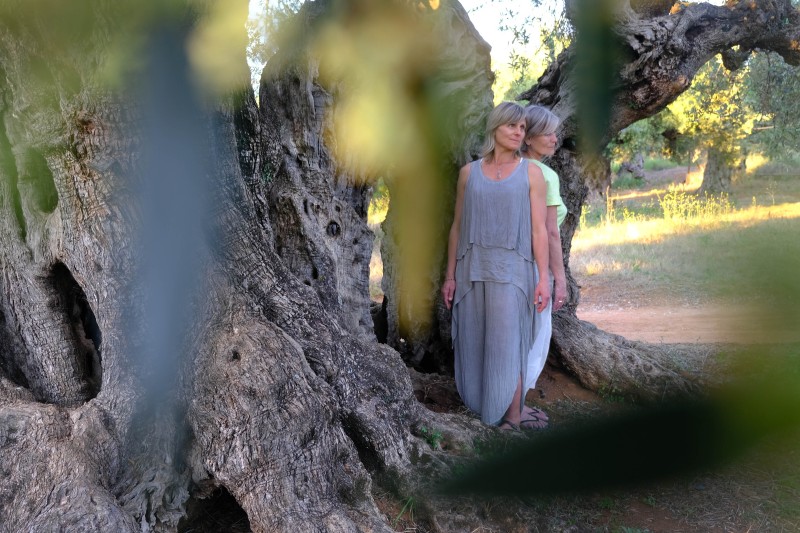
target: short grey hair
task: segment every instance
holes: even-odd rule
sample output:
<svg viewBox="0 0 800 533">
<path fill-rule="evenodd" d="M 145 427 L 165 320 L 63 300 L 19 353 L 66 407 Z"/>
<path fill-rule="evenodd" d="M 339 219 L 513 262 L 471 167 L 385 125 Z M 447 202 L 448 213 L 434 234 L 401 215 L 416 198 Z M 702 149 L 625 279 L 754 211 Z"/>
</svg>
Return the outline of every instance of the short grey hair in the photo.
<svg viewBox="0 0 800 533">
<path fill-rule="evenodd" d="M 525 117 L 525 111 L 523 107 L 517 103 L 505 101 L 499 104 L 491 111 L 487 119 L 486 129 L 484 142 L 480 151 L 480 156 L 483 158 L 493 153 L 495 149 L 495 131 L 502 125 L 522 121 Z M 517 153 L 520 153 L 518 148 Z"/>
<path fill-rule="evenodd" d="M 555 132 L 560 122 L 559 118 L 551 111 L 545 107 L 538 105 L 529 105 L 524 110 L 525 114 L 526 126 L 525 139 L 535 136 L 543 135 L 547 135 Z M 523 142 L 522 151 L 527 152 L 527 145 Z"/>
</svg>

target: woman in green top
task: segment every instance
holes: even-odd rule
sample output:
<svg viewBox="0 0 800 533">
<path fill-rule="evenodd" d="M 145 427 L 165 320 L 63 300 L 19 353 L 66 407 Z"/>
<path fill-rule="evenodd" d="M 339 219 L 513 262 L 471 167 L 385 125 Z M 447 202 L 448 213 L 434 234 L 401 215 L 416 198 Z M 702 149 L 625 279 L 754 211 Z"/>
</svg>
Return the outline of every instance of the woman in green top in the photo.
<svg viewBox="0 0 800 533">
<path fill-rule="evenodd" d="M 558 311 L 564 304 L 567 297 L 566 282 L 560 234 L 560 226 L 566 216 L 567 210 L 560 196 L 559 178 L 555 171 L 540 161 L 545 158 L 554 155 L 557 143 L 556 130 L 559 124 L 559 118 L 549 110 L 541 106 L 533 105 L 525 108 L 526 133 L 522 148 L 523 155 L 534 162 L 542 171 L 547 186 L 546 203 L 546 227 L 548 238 L 550 279 L 554 286 L 552 301 L 535 319 L 534 344 L 528 358 L 527 382 L 524 384 L 523 391 L 534 388 L 545 363 L 552 333 L 552 311 Z M 527 407 L 523 409 L 521 426 L 540 430 L 548 425 L 548 417 L 541 409 Z"/>
</svg>

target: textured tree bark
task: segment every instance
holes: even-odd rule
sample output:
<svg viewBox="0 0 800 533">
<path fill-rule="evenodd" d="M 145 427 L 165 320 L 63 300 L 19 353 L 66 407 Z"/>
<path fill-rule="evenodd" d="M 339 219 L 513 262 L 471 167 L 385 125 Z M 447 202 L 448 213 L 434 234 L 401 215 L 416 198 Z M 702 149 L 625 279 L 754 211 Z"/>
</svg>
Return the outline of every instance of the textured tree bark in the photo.
<svg viewBox="0 0 800 533">
<path fill-rule="evenodd" d="M 635 179 L 641 180 L 645 178 L 644 169 L 644 158 L 642 153 L 638 152 L 632 160 L 623 162 L 616 174 L 620 176 L 624 173 L 629 175 Z"/>
<path fill-rule="evenodd" d="M 369 314 L 368 267 L 372 236 L 365 222 L 370 187 L 331 158 L 330 131 L 337 87 L 323 87 L 317 78 L 319 63 L 312 55 L 277 57 L 262 81 L 259 107 L 249 87 L 193 109 L 184 53 L 187 20 L 199 20 L 196 13 L 176 25 L 163 24 L 140 39 L 161 43 L 146 60 L 160 66 L 139 79 L 171 93 L 161 118 L 149 116 L 137 90 L 114 91 L 98 87 L 94 75 L 107 59 L 112 37 L 130 29 L 112 2 L 97 0 L 80 16 L 93 38 L 50 42 L 62 35 L 50 27 L 58 18 L 35 12 L 2 12 L 0 35 L 0 339 L 0 526 L 3 531 L 172 531 L 197 525 L 216 494 L 226 495 L 242 531 L 392 531 L 372 498 L 375 481 L 401 496 L 444 465 L 417 432 L 421 424 L 445 432 L 453 446 L 465 448 L 488 430 L 472 419 L 458 416 L 435 417 L 416 402 L 406 367 L 396 351 L 375 341 Z M 147 321 L 142 268 L 140 224 L 151 212 L 137 191 L 151 160 L 146 131 L 176 131 L 162 148 L 170 168 L 200 168 L 196 186 L 209 181 L 210 208 L 198 225 L 208 244 L 192 250 L 202 293 L 187 304 L 194 312 L 175 353 L 147 353 L 150 337 L 160 326 Z M 468 69 L 456 61 L 463 53 L 446 46 L 441 61 L 456 91 L 474 90 L 475 79 L 482 80 L 482 102 L 490 98 L 488 64 L 470 57 Z M 461 7 L 454 2 L 439 11 L 441 33 L 470 43 L 478 38 Z M 317 1 L 303 10 L 308 33 L 330 3 Z M 461 131 L 449 147 L 451 160 L 467 158 Z M 161 55 L 179 61 L 159 63 Z M 186 118 L 190 129 L 175 126 Z M 195 146 L 187 139 L 206 137 Z M 412 466 L 424 463 L 424 475 Z M 466 121 L 479 121 L 479 111 Z"/>
</svg>

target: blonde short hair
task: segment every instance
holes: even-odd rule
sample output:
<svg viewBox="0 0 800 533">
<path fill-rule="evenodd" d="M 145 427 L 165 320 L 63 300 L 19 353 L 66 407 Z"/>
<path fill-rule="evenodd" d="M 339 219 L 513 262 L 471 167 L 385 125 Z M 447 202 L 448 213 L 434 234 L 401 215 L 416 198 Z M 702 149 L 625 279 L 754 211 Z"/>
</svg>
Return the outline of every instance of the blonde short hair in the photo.
<svg viewBox="0 0 800 533">
<path fill-rule="evenodd" d="M 485 138 L 483 145 L 480 152 L 480 156 L 484 158 L 494 152 L 495 148 L 495 131 L 502 125 L 520 121 L 524 119 L 525 115 L 525 110 L 519 104 L 512 102 L 500 102 L 490 113 L 487 119 Z"/>
</svg>

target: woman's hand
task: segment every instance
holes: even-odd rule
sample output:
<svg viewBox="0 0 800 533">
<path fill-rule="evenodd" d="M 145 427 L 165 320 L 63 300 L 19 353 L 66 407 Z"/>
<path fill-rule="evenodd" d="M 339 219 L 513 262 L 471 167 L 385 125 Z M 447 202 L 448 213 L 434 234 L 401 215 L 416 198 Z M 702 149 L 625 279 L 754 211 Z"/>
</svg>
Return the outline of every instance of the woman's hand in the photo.
<svg viewBox="0 0 800 533">
<path fill-rule="evenodd" d="M 447 279 L 444 283 L 441 289 L 442 296 L 447 309 L 449 310 L 451 309 L 456 286 L 455 279 Z"/>
<path fill-rule="evenodd" d="M 561 309 L 567 300 L 567 293 L 566 282 L 563 278 L 562 280 L 556 280 L 555 285 L 553 299 L 553 312 L 556 312 Z"/>
<path fill-rule="evenodd" d="M 542 313 L 547 306 L 550 298 L 550 289 L 549 285 L 550 284 L 543 280 L 536 284 L 534 292 L 534 300 L 536 311 Z"/>
</svg>

